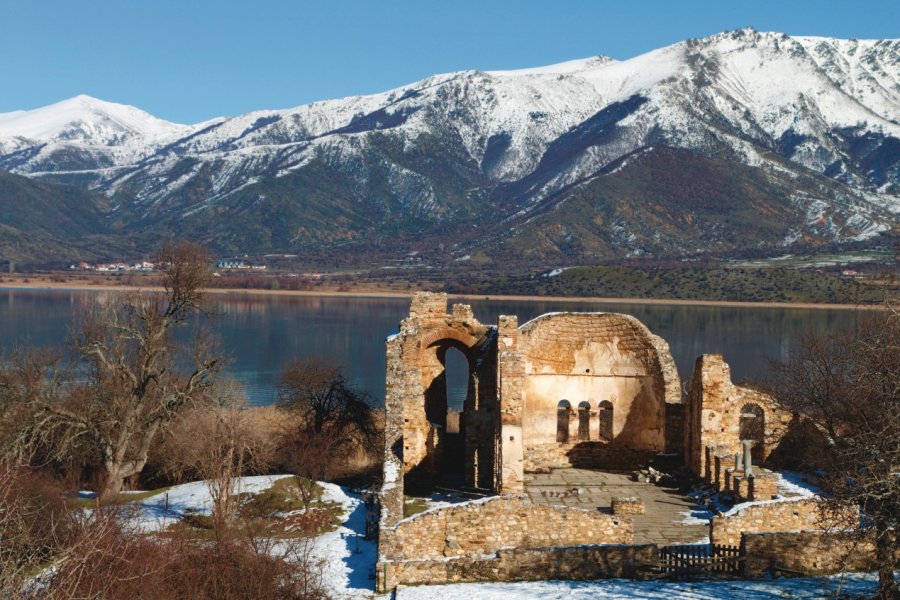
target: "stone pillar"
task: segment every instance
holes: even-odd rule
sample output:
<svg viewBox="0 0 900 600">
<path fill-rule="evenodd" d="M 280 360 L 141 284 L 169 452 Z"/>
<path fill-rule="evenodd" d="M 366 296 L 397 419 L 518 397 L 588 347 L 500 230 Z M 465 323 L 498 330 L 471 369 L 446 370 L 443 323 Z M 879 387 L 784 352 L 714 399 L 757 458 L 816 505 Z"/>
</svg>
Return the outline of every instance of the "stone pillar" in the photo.
<svg viewBox="0 0 900 600">
<path fill-rule="evenodd" d="M 748 477 L 752 475 L 752 457 L 751 453 L 752 447 L 752 442 L 749 440 L 743 440 L 743 467 L 744 475 Z"/>
<path fill-rule="evenodd" d="M 524 362 L 519 351 L 519 334 L 516 316 L 500 316 L 498 320 L 498 336 L 497 341 L 498 363 L 497 373 L 500 413 L 500 471 L 497 488 L 502 493 L 521 493 L 524 489 L 524 449 L 522 428 L 524 404 Z"/>
<path fill-rule="evenodd" d="M 705 453 L 704 478 L 707 484 L 712 484 L 715 479 L 714 474 L 716 455 L 716 448 L 713 444 L 705 447 Z"/>
<path fill-rule="evenodd" d="M 403 518 L 403 432 L 404 418 L 402 390 L 406 387 L 408 377 L 403 368 L 401 355 L 402 338 L 398 335 L 390 338 L 386 341 L 387 353 L 385 430 L 384 435 L 384 462 L 381 495 L 382 512 L 381 517 L 381 528 L 390 527 Z"/>
</svg>

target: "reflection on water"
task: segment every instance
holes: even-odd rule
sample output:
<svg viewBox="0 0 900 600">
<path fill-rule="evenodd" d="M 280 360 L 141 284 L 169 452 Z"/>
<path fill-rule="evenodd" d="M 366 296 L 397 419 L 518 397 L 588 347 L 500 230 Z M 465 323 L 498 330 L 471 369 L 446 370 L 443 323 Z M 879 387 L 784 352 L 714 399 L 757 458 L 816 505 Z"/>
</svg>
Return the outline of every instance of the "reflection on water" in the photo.
<svg viewBox="0 0 900 600">
<path fill-rule="evenodd" d="M 406 299 L 267 296 L 234 294 L 212 296 L 213 317 L 203 319 L 221 340 L 221 345 L 231 360 L 225 374 L 238 380 L 254 403 L 265 404 L 275 400 L 278 374 L 284 361 L 317 355 L 345 364 L 352 380 L 383 404 L 385 363 L 384 338 L 395 330 L 409 307 Z M 764 377 L 768 358 L 782 358 L 791 342 L 801 334 L 845 327 L 855 319 L 853 311 L 782 308 L 748 308 L 528 301 L 478 300 L 470 302 L 479 321 L 495 324 L 498 314 L 518 314 L 520 325 L 542 313 L 558 311 L 628 312 L 644 322 L 654 333 L 668 340 L 682 379 L 689 379 L 694 360 L 702 353 L 722 353 L 731 365 L 734 381 Z M 18 343 L 50 345 L 63 343 L 68 336 L 77 307 L 106 293 L 85 291 L 3 290 L 0 294 L 0 348 L 7 352 Z"/>
</svg>

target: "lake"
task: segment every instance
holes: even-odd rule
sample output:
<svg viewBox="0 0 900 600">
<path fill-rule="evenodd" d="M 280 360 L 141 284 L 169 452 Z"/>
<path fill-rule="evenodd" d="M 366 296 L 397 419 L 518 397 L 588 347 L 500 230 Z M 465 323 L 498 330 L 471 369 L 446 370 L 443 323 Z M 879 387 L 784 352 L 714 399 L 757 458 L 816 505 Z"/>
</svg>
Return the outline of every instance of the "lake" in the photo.
<svg viewBox="0 0 900 600">
<path fill-rule="evenodd" d="M 409 299 L 377 298 L 219 294 L 212 296 L 213 317 L 206 319 L 231 360 L 225 373 L 240 382 L 254 404 L 267 404 L 275 401 L 278 376 L 284 361 L 318 355 L 343 363 L 352 381 L 370 394 L 377 404 L 383 404 L 385 368 L 384 338 L 395 330 L 408 311 Z M 495 324 L 498 314 L 518 314 L 520 325 L 542 313 L 558 311 L 586 311 L 619 312 L 634 315 L 669 343 L 683 382 L 689 380 L 695 358 L 703 353 L 722 353 L 731 366 L 734 381 L 765 377 L 768 358 L 783 358 L 792 342 L 804 333 L 819 332 L 850 326 L 855 317 L 854 311 L 826 309 L 691 306 L 507 300 L 467 300 L 482 323 Z M 99 291 L 0 289 L 0 349 L 6 353 L 18 343 L 44 346 L 64 343 L 79 306 L 96 297 L 107 297 L 112 293 Z M 457 376 L 448 386 L 452 406 L 460 406 L 465 389 Z"/>
</svg>

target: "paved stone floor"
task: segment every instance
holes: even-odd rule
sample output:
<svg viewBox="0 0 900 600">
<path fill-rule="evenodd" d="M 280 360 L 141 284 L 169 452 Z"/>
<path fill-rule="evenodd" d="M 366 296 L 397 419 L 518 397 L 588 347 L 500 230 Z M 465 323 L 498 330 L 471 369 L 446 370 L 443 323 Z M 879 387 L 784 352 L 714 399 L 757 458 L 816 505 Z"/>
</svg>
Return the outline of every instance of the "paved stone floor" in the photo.
<svg viewBox="0 0 900 600">
<path fill-rule="evenodd" d="M 632 516 L 635 528 L 635 543 L 678 544 L 698 542 L 708 536 L 708 525 L 686 525 L 682 523 L 686 511 L 697 508 L 697 503 L 674 490 L 648 483 L 633 482 L 627 474 L 571 468 L 553 470 L 550 474 L 525 474 L 525 491 L 534 502 L 600 510 L 611 512 L 611 500 L 612 496 L 641 497 L 645 506 L 645 514 Z M 565 492 L 574 488 L 579 489 L 578 495 Z"/>
</svg>

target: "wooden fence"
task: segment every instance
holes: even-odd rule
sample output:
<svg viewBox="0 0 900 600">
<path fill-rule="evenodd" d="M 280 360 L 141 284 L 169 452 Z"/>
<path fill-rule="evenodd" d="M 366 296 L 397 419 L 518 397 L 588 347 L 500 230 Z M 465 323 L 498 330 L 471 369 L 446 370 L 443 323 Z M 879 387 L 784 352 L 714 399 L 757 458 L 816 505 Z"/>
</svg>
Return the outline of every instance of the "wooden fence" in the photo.
<svg viewBox="0 0 900 600">
<path fill-rule="evenodd" d="M 659 573 L 664 576 L 686 577 L 690 576 L 705 577 L 727 576 L 740 574 L 742 558 L 739 547 L 705 544 L 696 544 L 692 545 L 678 545 L 661 547 L 660 552 Z"/>
</svg>

